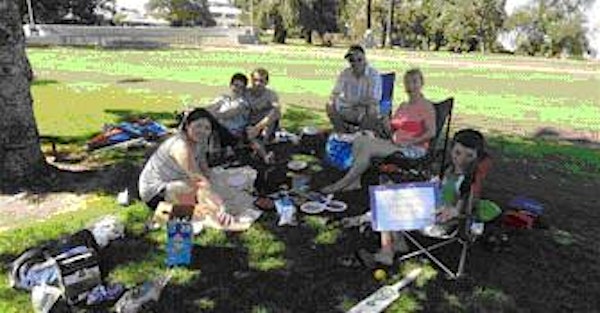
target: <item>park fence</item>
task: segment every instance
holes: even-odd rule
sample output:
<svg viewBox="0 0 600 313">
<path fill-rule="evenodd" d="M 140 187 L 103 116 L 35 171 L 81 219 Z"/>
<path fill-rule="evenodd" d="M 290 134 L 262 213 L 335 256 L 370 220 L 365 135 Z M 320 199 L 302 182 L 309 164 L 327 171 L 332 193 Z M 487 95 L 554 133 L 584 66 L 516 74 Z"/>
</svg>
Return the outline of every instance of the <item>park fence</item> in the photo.
<svg viewBox="0 0 600 313">
<path fill-rule="evenodd" d="M 245 27 L 235 28 L 223 28 L 219 27 L 205 28 L 196 27 L 182 28 L 159 26 L 138 26 L 134 27 L 122 26 L 97 26 L 75 25 L 45 24 L 36 26 L 36 31 L 32 32 L 26 26 L 25 31 L 28 45 L 100 46 L 110 48 L 154 48 L 172 46 L 184 46 L 225 45 L 223 46 L 257 43 L 256 37 L 250 35 L 250 29 Z"/>
</svg>

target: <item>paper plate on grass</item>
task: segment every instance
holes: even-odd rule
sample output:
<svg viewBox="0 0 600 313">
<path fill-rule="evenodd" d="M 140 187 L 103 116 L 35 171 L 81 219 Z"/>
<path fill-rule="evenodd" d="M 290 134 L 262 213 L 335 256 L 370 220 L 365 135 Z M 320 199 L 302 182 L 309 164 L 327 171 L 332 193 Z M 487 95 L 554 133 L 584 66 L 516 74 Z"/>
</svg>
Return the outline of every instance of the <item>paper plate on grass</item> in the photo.
<svg viewBox="0 0 600 313">
<path fill-rule="evenodd" d="M 312 126 L 307 126 L 302 128 L 302 133 L 306 135 L 313 136 L 317 134 L 318 133 L 318 129 L 316 127 Z"/>
<path fill-rule="evenodd" d="M 294 160 L 289 162 L 288 162 L 287 166 L 290 170 L 297 171 L 305 169 L 308 165 L 308 163 L 304 161 Z"/>
<path fill-rule="evenodd" d="M 347 208 L 347 204 L 341 201 L 336 200 L 332 200 L 326 205 L 325 209 L 331 212 L 342 212 L 346 210 Z"/>
<path fill-rule="evenodd" d="M 310 202 L 306 202 L 300 206 L 300 210 L 305 213 L 310 214 L 317 214 L 322 212 L 325 210 L 325 206 L 321 203 L 314 201 L 308 201 Z"/>
</svg>

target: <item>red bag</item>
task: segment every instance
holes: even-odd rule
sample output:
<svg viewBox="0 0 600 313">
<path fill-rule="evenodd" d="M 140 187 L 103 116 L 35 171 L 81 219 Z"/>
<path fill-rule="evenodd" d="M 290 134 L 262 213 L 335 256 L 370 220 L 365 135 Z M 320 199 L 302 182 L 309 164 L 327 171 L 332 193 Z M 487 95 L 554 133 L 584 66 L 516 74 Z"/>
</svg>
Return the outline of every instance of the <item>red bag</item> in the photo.
<svg viewBox="0 0 600 313">
<path fill-rule="evenodd" d="M 524 229 L 530 229 L 533 227 L 536 217 L 536 216 L 529 212 L 524 210 L 511 210 L 504 213 L 501 220 L 502 226 L 511 228 Z"/>
</svg>

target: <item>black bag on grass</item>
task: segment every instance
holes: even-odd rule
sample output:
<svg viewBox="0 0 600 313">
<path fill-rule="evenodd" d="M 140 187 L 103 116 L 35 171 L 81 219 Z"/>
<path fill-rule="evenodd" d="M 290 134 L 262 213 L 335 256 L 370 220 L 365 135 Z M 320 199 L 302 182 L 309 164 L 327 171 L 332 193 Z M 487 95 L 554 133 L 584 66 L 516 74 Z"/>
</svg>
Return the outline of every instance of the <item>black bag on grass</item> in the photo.
<svg viewBox="0 0 600 313">
<path fill-rule="evenodd" d="M 254 183 L 254 187 L 256 191 L 259 195 L 268 195 L 276 192 L 280 190 L 280 186 L 283 185 L 291 186 L 291 178 L 287 177 L 287 172 L 281 169 L 274 166 L 265 166 L 262 168 L 258 168 L 257 175 L 256 179 Z"/>
<path fill-rule="evenodd" d="M 76 304 L 84 300 L 90 290 L 101 283 L 104 276 L 99 255 L 99 248 L 90 230 L 81 230 L 79 232 L 28 250 L 12 262 L 9 276 L 10 286 L 19 289 L 31 290 L 35 285 L 46 284 L 57 285 L 64 288 L 66 301 L 70 304 Z"/>
</svg>

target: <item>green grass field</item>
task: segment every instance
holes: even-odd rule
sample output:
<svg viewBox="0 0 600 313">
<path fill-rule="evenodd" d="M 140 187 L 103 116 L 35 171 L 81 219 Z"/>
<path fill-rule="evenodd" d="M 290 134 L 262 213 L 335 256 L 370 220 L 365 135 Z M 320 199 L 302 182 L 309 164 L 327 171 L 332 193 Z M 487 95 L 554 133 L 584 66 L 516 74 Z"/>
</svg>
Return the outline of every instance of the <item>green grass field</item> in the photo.
<svg viewBox="0 0 600 313">
<path fill-rule="evenodd" d="M 301 48 L 272 48 L 229 50 L 104 51 L 100 50 L 62 48 L 28 50 L 28 55 L 37 76 L 41 81 L 32 88 L 39 127 L 43 134 L 62 136 L 87 136 L 99 130 L 103 123 L 110 123 L 119 118 L 119 114 L 135 112 L 154 112 L 161 118 L 188 105 L 203 104 L 227 89 L 228 78 L 237 71 L 247 73 L 259 65 L 267 68 L 271 74 L 271 86 L 280 93 L 282 103 L 288 107 L 303 107 L 323 115 L 323 105 L 334 83 L 337 74 L 345 65 L 342 49 L 309 49 Z M 522 135 L 532 134 L 538 127 L 552 127 L 599 132 L 600 99 L 598 63 L 593 63 L 553 60 L 545 64 L 535 59 L 496 57 L 460 57 L 444 54 L 433 54 L 425 57 L 420 54 L 395 51 L 374 51 L 370 54 L 373 65 L 382 72 L 394 71 L 400 74 L 410 67 L 418 66 L 423 69 L 426 79 L 425 94 L 435 101 L 453 95 L 457 102 L 455 114 L 461 124 L 476 126 L 483 129 Z M 400 103 L 405 97 L 400 79 L 395 88 L 395 104 Z"/>
<path fill-rule="evenodd" d="M 133 114 L 143 114 L 167 123 L 171 122 L 174 112 L 191 105 L 203 105 L 226 90 L 230 76 L 237 71 L 248 73 L 258 65 L 270 70 L 270 85 L 278 92 L 285 107 L 284 126 L 293 130 L 308 123 L 327 128 L 328 123 L 324 115 L 324 105 L 339 71 L 346 66 L 342 57 L 344 48 L 311 48 L 304 46 L 261 46 L 252 48 L 226 49 L 138 51 L 114 51 L 68 48 L 30 48 L 28 54 L 37 78 L 32 88 L 36 116 L 41 134 L 57 136 L 80 147 L 106 123 L 112 123 Z M 600 63 L 568 60 L 550 60 L 500 55 L 461 55 L 445 53 L 428 53 L 391 50 L 371 50 L 368 54 L 372 64 L 382 72 L 394 71 L 400 75 L 407 69 L 417 66 L 423 69 L 426 82 L 424 93 L 433 100 L 440 100 L 453 95 L 456 100 L 453 127 L 475 127 L 490 134 L 519 137 L 499 140 L 512 153 L 518 153 L 526 147 L 527 155 L 535 158 L 560 152 L 579 159 L 566 166 L 571 168 L 570 172 L 582 173 L 600 168 L 597 152 L 568 146 L 552 146 L 532 142 L 522 146 L 521 141 L 531 139 L 539 129 L 547 127 L 598 134 L 600 109 Z M 405 99 L 401 79 L 397 79 L 393 101 L 397 105 Z"/>
</svg>

